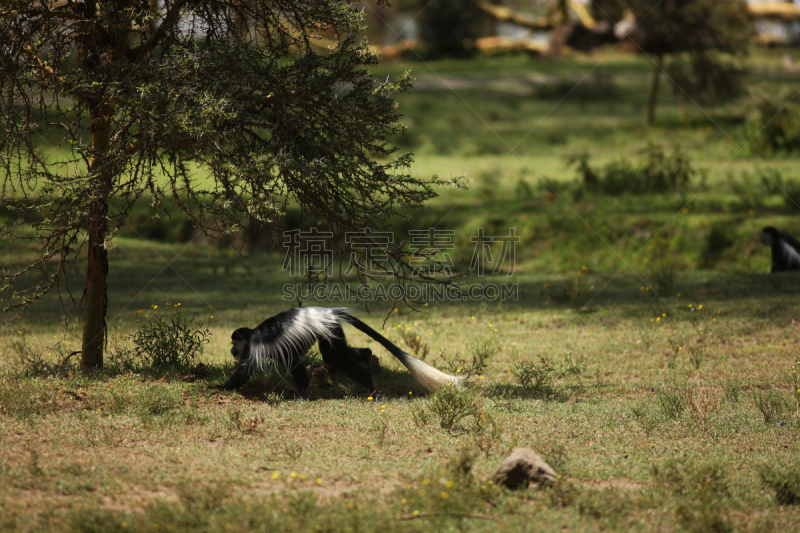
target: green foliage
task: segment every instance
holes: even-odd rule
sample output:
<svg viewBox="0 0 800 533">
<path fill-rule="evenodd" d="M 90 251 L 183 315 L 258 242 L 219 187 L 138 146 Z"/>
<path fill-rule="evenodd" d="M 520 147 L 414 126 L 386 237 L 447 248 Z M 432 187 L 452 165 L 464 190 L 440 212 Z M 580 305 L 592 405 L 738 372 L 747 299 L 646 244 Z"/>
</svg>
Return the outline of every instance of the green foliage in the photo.
<svg viewBox="0 0 800 533">
<path fill-rule="evenodd" d="M 623 158 L 607 164 L 603 167 L 592 167 L 589 163 L 589 155 L 585 153 L 568 157 L 568 163 L 577 168 L 579 178 L 588 191 L 617 196 L 625 194 L 645 194 L 679 192 L 685 191 L 688 187 L 692 177 L 697 172 L 693 169 L 688 157 L 677 146 L 670 155 L 660 146 L 650 143 L 644 151 L 642 161 L 637 164 Z"/>
<path fill-rule="evenodd" d="M 421 336 L 409 330 L 400 329 L 400 336 L 415 356 L 424 360 L 428 355 L 430 350 L 429 345 L 425 341 L 421 339 Z"/>
<path fill-rule="evenodd" d="M 661 298 L 672 297 L 677 291 L 677 271 L 683 267 L 682 255 L 676 251 L 675 239 L 665 233 L 653 238 L 647 245 L 648 255 L 645 261 L 648 267 L 650 281 L 654 290 L 654 296 Z"/>
<path fill-rule="evenodd" d="M 771 389 L 766 391 L 758 390 L 753 391 L 752 395 L 753 403 L 762 415 L 765 424 L 773 424 L 784 420 L 791 407 L 790 400 L 782 391 Z"/>
<path fill-rule="evenodd" d="M 47 360 L 43 357 L 43 353 L 27 343 L 24 337 L 20 338 L 14 338 L 11 342 L 11 349 L 18 356 L 23 375 L 30 377 L 52 377 L 65 376 L 75 371 L 75 365 L 70 363 L 71 358 L 78 352 L 67 353 L 64 347 L 60 344 L 53 348 L 59 361 L 53 362 Z"/>
<path fill-rule="evenodd" d="M 777 467 L 770 465 L 761 465 L 758 470 L 759 475 L 765 488 L 774 491 L 776 502 L 780 505 L 800 505 L 800 462 L 796 461 L 790 464 Z"/>
<path fill-rule="evenodd" d="M 706 435 L 710 427 L 713 417 L 717 414 L 719 407 L 717 399 L 711 388 L 704 386 L 688 387 L 686 394 L 687 402 L 687 409 L 689 414 L 689 418 L 696 428 L 702 435 Z"/>
<path fill-rule="evenodd" d="M 746 134 L 751 140 L 749 144 L 756 153 L 764 155 L 785 152 L 794 152 L 800 149 L 800 104 L 793 97 L 795 91 L 785 88 L 779 91 L 771 91 L 754 89 L 749 100 L 745 105 L 748 112 Z"/>
<path fill-rule="evenodd" d="M 259 431 L 259 427 L 265 422 L 264 418 L 257 412 L 253 412 L 247 413 L 244 407 L 240 404 L 232 404 L 228 410 L 228 415 L 227 424 L 229 428 L 235 431 L 245 433 L 255 433 Z"/>
<path fill-rule="evenodd" d="M 227 239 L 244 230 L 245 221 L 255 227 L 279 227 L 287 206 L 297 205 L 305 224 L 339 234 L 386 227 L 392 217 L 422 206 L 446 180 L 413 177 L 409 170 L 412 154 L 398 154 L 388 139 L 406 131 L 393 97 L 412 86 L 408 73 L 378 82 L 369 72 L 379 59 L 363 39 L 364 11 L 334 0 L 289 2 L 276 10 L 269 0 L 233 4 L 220 0 L 188 4 L 137 1 L 135 7 L 113 2 L 84 9 L 84 3 L 66 3 L 56 16 L 31 0 L 24 0 L 4 8 L 0 22 L 4 51 L 0 76 L 0 122 L 0 174 L 0 204 L 14 203 L 15 223 L 0 225 L 0 237 L 27 241 L 36 251 L 4 276 L 0 297 L 10 308 L 31 305 L 53 288 L 69 290 L 65 269 L 78 250 L 89 251 L 83 367 L 103 366 L 106 275 L 109 269 L 108 252 L 137 201 L 146 196 L 150 205 L 147 221 L 167 215 L 167 205 L 175 206 L 207 234 Z M 408 254 L 399 247 L 386 250 L 388 267 L 403 278 Z M 201 19 L 203 31 L 182 31 L 182 23 Z M 311 46 L 321 28 L 331 46 Z M 170 366 L 184 362 L 157 358 L 154 364 Z M 448 1 L 439 6 L 463 18 Z M 229 271 L 237 259 L 228 257 L 222 267 Z M 318 271 L 302 271 L 313 281 Z"/>
<path fill-rule="evenodd" d="M 741 398 L 741 393 L 743 386 L 742 380 L 738 378 L 729 378 L 722 381 L 721 384 L 725 400 L 731 403 L 738 403 Z"/>
<path fill-rule="evenodd" d="M 657 0 L 623 0 L 626 7 L 632 11 L 637 21 L 637 32 L 632 32 L 630 37 L 644 53 L 661 55 L 688 52 L 695 54 L 702 54 L 714 51 L 732 54 L 745 54 L 754 34 L 753 28 L 745 0 L 695 0 L 664 3 Z"/>
<path fill-rule="evenodd" d="M 594 286 L 590 278 L 589 271 L 585 266 L 576 271 L 574 276 L 570 276 L 564 283 L 562 288 L 564 296 L 572 305 L 575 311 L 580 311 L 591 299 L 593 295 Z"/>
<path fill-rule="evenodd" d="M 552 380 L 555 370 L 555 366 L 547 356 L 539 355 L 538 357 L 539 361 L 521 361 L 516 363 L 512 371 L 518 383 L 525 391 L 529 395 L 534 398 L 547 399 L 553 399 L 557 396 L 559 391 L 552 385 Z"/>
<path fill-rule="evenodd" d="M 419 428 L 425 426 L 431 418 L 435 418 L 441 428 L 447 431 L 460 431 L 479 430 L 483 425 L 484 407 L 482 399 L 472 390 L 459 388 L 448 384 L 438 388 L 426 399 L 424 406 L 416 406 L 411 415 Z"/>
<path fill-rule="evenodd" d="M 138 330 L 128 338 L 134 344 L 133 353 L 150 368 L 157 370 L 176 370 L 189 368 L 193 363 L 196 356 L 208 342 L 211 334 L 208 325 L 195 318 L 186 318 L 181 310 L 176 310 L 171 315 L 155 310 L 144 315 L 140 314 L 137 320 Z"/>
<path fill-rule="evenodd" d="M 646 436 L 649 437 L 657 426 L 661 423 L 661 418 L 652 410 L 651 402 L 643 400 L 630 407 L 629 411 L 632 417 L 642 428 Z"/>
<path fill-rule="evenodd" d="M 706 352 L 706 347 L 703 345 L 695 345 L 690 347 L 689 348 L 689 361 L 695 370 L 699 370 L 704 360 L 705 361 L 707 357 Z"/>
<path fill-rule="evenodd" d="M 686 409 L 686 398 L 684 392 L 679 390 L 663 389 L 657 396 L 661 412 L 664 418 L 674 420 L 679 419 Z"/>
<path fill-rule="evenodd" d="M 472 338 L 469 343 L 469 348 L 471 355 L 469 358 L 461 357 L 457 354 L 451 358 L 447 358 L 442 354 L 443 363 L 442 368 L 445 372 L 469 377 L 476 376 L 482 376 L 485 372 L 489 362 L 493 357 L 499 353 L 501 346 L 499 339 L 494 336 L 484 337 L 479 335 Z"/>
<path fill-rule="evenodd" d="M 585 372 L 587 365 L 587 355 L 574 356 L 570 353 L 566 353 L 557 372 L 558 377 L 579 376 Z"/>
<path fill-rule="evenodd" d="M 673 90 L 679 98 L 686 97 L 699 104 L 717 104 L 732 100 L 739 97 L 745 93 L 745 88 L 743 82 L 745 72 L 741 65 L 729 58 L 704 51 L 700 53 L 693 53 L 686 57 L 680 57 L 671 62 L 665 69 L 673 84 Z"/>
<path fill-rule="evenodd" d="M 706 237 L 705 248 L 702 255 L 701 266 L 705 268 L 712 268 L 723 258 L 723 253 L 732 247 L 736 238 L 733 227 L 727 223 L 717 223 L 710 227 Z"/>
</svg>

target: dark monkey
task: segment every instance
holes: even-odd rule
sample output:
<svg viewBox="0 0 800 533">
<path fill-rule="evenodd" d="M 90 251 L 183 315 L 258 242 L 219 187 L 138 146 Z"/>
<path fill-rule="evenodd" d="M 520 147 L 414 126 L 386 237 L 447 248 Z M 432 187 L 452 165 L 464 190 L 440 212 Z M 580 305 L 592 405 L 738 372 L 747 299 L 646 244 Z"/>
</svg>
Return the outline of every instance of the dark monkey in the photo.
<svg viewBox="0 0 800 533">
<path fill-rule="evenodd" d="M 787 233 L 782 232 L 771 226 L 763 228 L 761 235 L 761 244 L 771 247 L 772 261 L 772 265 L 771 272 L 790 271 L 800 270 L 800 243 Z"/>
<path fill-rule="evenodd" d="M 354 381 L 363 385 L 371 391 L 376 390 L 368 362 L 372 353 L 370 349 L 348 347 L 342 327 L 342 322 L 348 323 L 380 343 L 406 367 L 418 382 L 430 390 L 449 382 L 461 387 L 466 383 L 464 378 L 446 374 L 403 351 L 366 324 L 351 315 L 343 308 L 304 307 L 287 310 L 266 320 L 254 329 L 240 328 L 233 332 L 231 353 L 238 363 L 231 377 L 221 387 L 225 389 L 233 389 L 244 385 L 254 372 L 285 366 L 291 374 L 300 393 L 306 395 L 310 381 L 302 359 L 315 342 L 319 342 L 319 349 L 325 363 L 341 372 Z"/>
</svg>

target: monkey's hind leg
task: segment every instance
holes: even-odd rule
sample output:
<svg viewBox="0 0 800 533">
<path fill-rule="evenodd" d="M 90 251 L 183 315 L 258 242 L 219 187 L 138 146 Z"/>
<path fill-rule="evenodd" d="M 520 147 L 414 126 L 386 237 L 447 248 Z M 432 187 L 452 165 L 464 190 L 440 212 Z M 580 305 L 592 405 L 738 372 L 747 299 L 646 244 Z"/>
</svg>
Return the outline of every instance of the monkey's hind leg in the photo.
<svg viewBox="0 0 800 533">
<path fill-rule="evenodd" d="M 348 346 L 341 328 L 337 328 L 332 332 L 335 336 L 330 341 L 325 339 L 320 339 L 319 344 L 320 352 L 325 363 L 343 373 L 349 378 L 354 381 L 365 386 L 371 392 L 376 390 L 372 375 L 368 365 L 362 364 L 364 350 L 360 349 L 353 349 Z"/>
<path fill-rule="evenodd" d="M 298 361 L 295 361 L 293 366 L 291 369 L 291 373 L 296 386 L 297 391 L 302 398 L 307 398 L 307 395 L 310 384 L 310 379 L 303 362 L 302 358 L 298 358 Z"/>
</svg>

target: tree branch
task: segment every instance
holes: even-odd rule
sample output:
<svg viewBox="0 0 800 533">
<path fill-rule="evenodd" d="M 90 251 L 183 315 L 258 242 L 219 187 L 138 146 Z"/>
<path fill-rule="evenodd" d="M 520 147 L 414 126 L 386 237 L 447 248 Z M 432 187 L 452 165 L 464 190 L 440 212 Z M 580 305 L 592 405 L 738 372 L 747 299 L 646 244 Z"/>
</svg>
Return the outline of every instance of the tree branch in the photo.
<svg viewBox="0 0 800 533">
<path fill-rule="evenodd" d="M 130 50 L 129 54 L 134 57 L 139 58 L 151 52 L 179 22 L 184 8 L 188 6 L 193 7 L 197 0 L 177 0 L 170 8 L 158 28 L 148 40 L 138 47 Z"/>
<path fill-rule="evenodd" d="M 41 17 L 53 17 L 76 21 L 85 21 L 87 20 L 83 17 L 67 11 L 56 11 L 38 8 L 34 9 L 14 10 L 13 9 L 0 11 L 0 17 L 4 17 L 16 14 L 17 15 L 27 15 Z"/>
</svg>

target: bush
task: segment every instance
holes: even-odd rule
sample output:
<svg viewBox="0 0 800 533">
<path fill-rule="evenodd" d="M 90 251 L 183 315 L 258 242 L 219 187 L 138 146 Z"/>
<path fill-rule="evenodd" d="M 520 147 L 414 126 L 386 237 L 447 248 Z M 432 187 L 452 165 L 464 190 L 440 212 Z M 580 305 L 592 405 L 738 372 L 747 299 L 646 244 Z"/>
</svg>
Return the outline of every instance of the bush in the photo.
<svg viewBox="0 0 800 533">
<path fill-rule="evenodd" d="M 792 99 L 793 92 L 788 87 L 777 93 L 759 90 L 753 92 L 747 104 L 747 109 L 753 110 L 747 120 L 747 137 L 752 139 L 749 144 L 756 153 L 768 155 L 778 152 L 794 152 L 800 149 L 800 104 Z"/>
<path fill-rule="evenodd" d="M 423 407 L 416 406 L 412 411 L 412 416 L 416 425 L 421 428 L 425 426 L 433 415 L 438 420 L 441 428 L 448 431 L 454 431 L 470 429 L 478 430 L 483 427 L 482 421 L 483 415 L 483 403 L 480 397 L 470 390 L 464 390 L 448 384 L 435 390 L 430 396 Z"/>
<path fill-rule="evenodd" d="M 775 390 L 770 390 L 765 392 L 761 391 L 753 391 L 753 398 L 754 404 L 763 416 L 765 424 L 771 424 L 782 421 L 791 406 L 788 398 L 782 392 Z"/>
<path fill-rule="evenodd" d="M 143 319 L 137 319 L 138 330 L 128 338 L 133 342 L 134 346 L 133 352 L 136 358 L 142 360 L 151 368 L 156 370 L 175 369 L 185 369 L 192 365 L 195 357 L 202 347 L 209 342 L 210 332 L 206 323 L 205 327 L 199 320 L 196 324 L 194 318 L 186 319 L 180 310 L 175 311 L 171 317 L 156 310 L 152 314 L 147 313 Z"/>
<path fill-rule="evenodd" d="M 682 391 L 676 391 L 668 389 L 664 389 L 657 396 L 661 412 L 665 419 L 674 420 L 679 419 L 686 409 L 686 398 Z"/>
<path fill-rule="evenodd" d="M 547 356 L 539 355 L 539 362 L 531 361 L 516 362 L 513 372 L 518 382 L 529 395 L 535 398 L 548 399 L 554 399 L 559 395 L 559 391 L 553 386 L 552 381 L 553 375 L 555 371 L 555 366 Z"/>
<path fill-rule="evenodd" d="M 584 187 L 588 191 L 611 195 L 664 193 L 684 191 L 695 173 L 688 158 L 677 147 L 672 154 L 666 153 L 662 147 L 651 143 L 642 152 L 643 160 L 637 164 L 622 158 L 612 162 L 601 168 L 597 167 L 593 168 L 589 163 L 589 156 L 585 153 L 568 157 L 568 164 L 576 166 Z"/>
<path fill-rule="evenodd" d="M 686 58 L 681 58 L 672 62 L 667 68 L 667 73 L 673 81 L 674 92 L 681 98 L 685 93 L 694 101 L 701 104 L 714 104 L 732 100 L 744 94 L 743 78 L 746 71 L 733 61 L 720 56 L 706 53 L 698 53 Z"/>
</svg>

